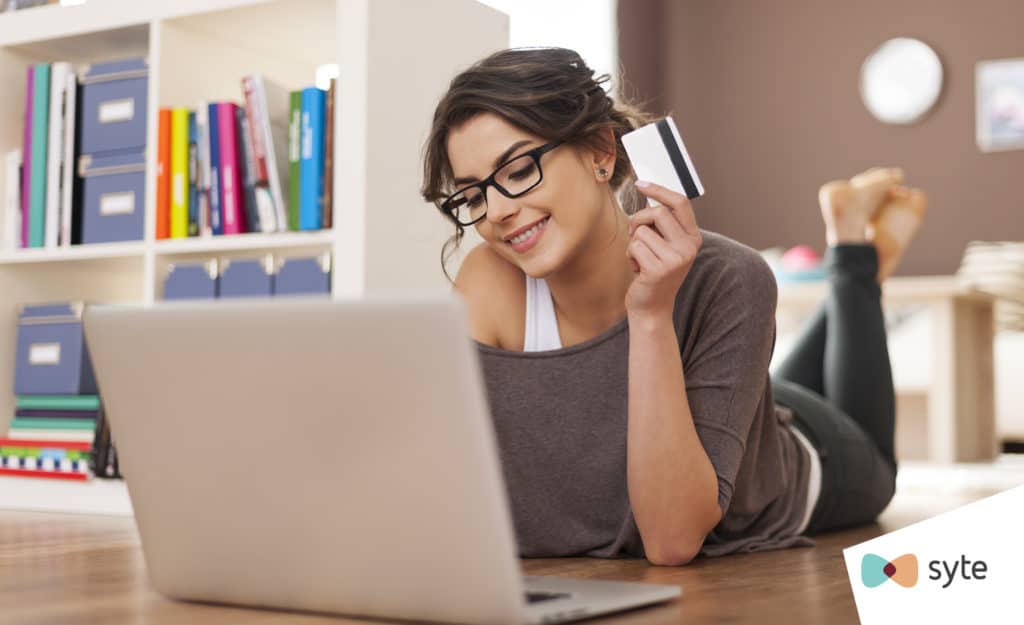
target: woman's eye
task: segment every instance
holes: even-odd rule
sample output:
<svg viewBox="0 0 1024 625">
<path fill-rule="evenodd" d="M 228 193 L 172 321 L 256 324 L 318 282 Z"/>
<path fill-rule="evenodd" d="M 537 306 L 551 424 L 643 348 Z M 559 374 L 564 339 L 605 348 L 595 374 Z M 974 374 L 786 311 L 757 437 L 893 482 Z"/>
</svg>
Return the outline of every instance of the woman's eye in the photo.
<svg viewBox="0 0 1024 625">
<path fill-rule="evenodd" d="M 524 168 L 514 172 L 510 176 L 510 178 L 515 179 L 522 179 L 531 175 L 535 167 L 531 164 Z"/>
<path fill-rule="evenodd" d="M 477 208 L 481 203 L 483 199 L 479 196 L 467 199 L 466 204 L 471 208 Z"/>
</svg>

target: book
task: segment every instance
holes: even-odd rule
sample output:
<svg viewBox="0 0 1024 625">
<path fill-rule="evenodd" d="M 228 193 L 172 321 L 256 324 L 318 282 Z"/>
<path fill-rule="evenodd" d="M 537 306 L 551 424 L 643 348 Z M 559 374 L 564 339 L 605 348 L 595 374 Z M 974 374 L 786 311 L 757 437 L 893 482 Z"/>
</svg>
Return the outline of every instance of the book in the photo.
<svg viewBox="0 0 1024 625">
<path fill-rule="evenodd" d="M 239 143 L 238 150 L 241 160 L 239 164 L 242 172 L 242 186 L 244 190 L 245 204 L 245 211 L 249 232 L 266 232 L 274 226 L 274 219 L 272 202 L 267 187 L 257 187 L 257 168 L 251 136 L 251 127 L 246 111 L 240 107 L 236 109 L 237 124 L 236 129 Z"/>
<path fill-rule="evenodd" d="M 78 419 L 96 419 L 98 414 L 98 410 L 51 410 L 29 409 L 16 409 L 15 413 L 15 417 L 26 418 L 55 418 Z"/>
<path fill-rule="evenodd" d="M 218 103 L 208 103 L 207 108 L 207 124 L 209 144 L 209 165 L 210 169 L 209 184 L 210 218 L 211 232 L 214 236 L 224 234 L 223 225 L 222 197 L 220 167 L 220 162 L 218 108 Z"/>
<path fill-rule="evenodd" d="M 21 395 L 16 397 L 16 409 L 73 410 L 99 410 L 100 400 L 98 395 Z"/>
<path fill-rule="evenodd" d="M 82 481 L 87 481 L 89 478 L 89 474 L 76 471 L 50 471 L 36 470 L 18 469 L 0 468 L 0 475 L 10 475 L 28 477 L 33 477 Z"/>
<path fill-rule="evenodd" d="M 6 438 L 0 438 L 0 449 L 11 448 L 43 450 L 52 449 L 58 449 L 67 451 L 74 450 L 81 452 L 90 452 L 93 444 L 73 441 L 54 441 L 22 440 Z"/>
<path fill-rule="evenodd" d="M 208 236 L 212 235 L 210 219 L 210 179 L 211 175 L 210 154 L 209 121 L 208 102 L 201 102 L 196 110 L 196 129 L 197 133 L 198 163 L 197 173 L 198 177 L 198 189 L 200 225 L 200 236 Z"/>
<path fill-rule="evenodd" d="M 21 194 L 21 248 L 29 248 L 30 214 L 30 203 L 32 151 L 33 137 L 32 133 L 33 129 L 35 70 L 35 65 L 30 65 L 27 70 L 25 117 L 22 152 L 23 156 Z"/>
<path fill-rule="evenodd" d="M 289 192 L 288 211 L 288 229 L 294 231 L 299 230 L 300 180 L 301 140 L 301 107 L 302 91 L 292 91 L 289 95 L 290 108 L 289 119 L 289 142 L 288 146 L 289 172 L 289 181 L 288 188 Z"/>
<path fill-rule="evenodd" d="M 171 108 L 164 107 L 159 109 L 158 120 L 157 172 L 156 194 L 156 239 L 160 240 L 170 238 L 170 175 L 171 143 Z"/>
<path fill-rule="evenodd" d="M 74 154 L 74 161 L 72 169 L 72 176 L 71 233 L 71 244 L 76 245 L 82 243 L 83 219 L 83 199 L 84 179 L 79 170 L 79 162 L 81 158 L 81 131 L 84 113 L 84 105 L 77 105 L 75 111 Z M 84 85 L 78 82 L 75 89 L 77 102 L 82 104 Z"/>
<path fill-rule="evenodd" d="M 188 108 L 175 107 L 171 112 L 170 177 L 169 228 L 170 238 L 174 239 L 188 237 Z"/>
<path fill-rule="evenodd" d="M 198 195 L 198 158 L 196 118 L 195 113 L 191 111 L 188 114 L 188 150 L 187 154 L 188 170 L 188 216 L 187 233 L 189 237 L 199 236 L 200 221 Z"/>
<path fill-rule="evenodd" d="M 70 431 L 87 430 L 91 432 L 95 429 L 95 419 L 80 419 L 21 417 L 16 417 L 11 421 L 10 426 L 11 430 L 37 429 L 42 430 L 66 430 Z"/>
<path fill-rule="evenodd" d="M 50 75 L 50 65 L 45 63 L 35 64 L 32 128 L 32 154 L 29 215 L 29 246 L 34 248 L 43 247 L 45 240 L 45 221 L 47 181 L 49 105 Z"/>
<path fill-rule="evenodd" d="M 289 149 L 290 95 L 285 88 L 259 74 L 254 74 L 243 79 L 243 91 L 245 92 L 257 165 L 257 186 L 268 188 L 274 209 L 274 231 L 288 231 L 289 204 L 285 186 L 289 169 L 286 153 Z"/>
<path fill-rule="evenodd" d="M 21 247 L 21 181 L 22 149 L 15 149 L 6 153 L 4 162 L 5 172 L 5 192 L 3 214 L 0 223 L 0 231 L 2 235 L 0 239 L 0 250 L 14 250 Z"/>
<path fill-rule="evenodd" d="M 51 65 L 50 76 L 50 93 L 47 147 L 47 166 L 44 227 L 44 248 L 57 248 L 60 230 L 61 204 L 63 197 L 62 185 L 63 179 L 64 138 L 65 108 L 65 92 L 67 88 L 67 77 L 72 71 L 70 64 L 65 62 L 56 62 Z"/>
<path fill-rule="evenodd" d="M 302 138 L 300 164 L 300 230 L 316 230 L 321 228 L 322 223 L 324 136 L 324 120 L 326 92 L 318 88 L 312 87 L 302 90 Z"/>
<path fill-rule="evenodd" d="M 86 430 L 52 430 L 37 428 L 20 428 L 16 429 L 11 429 L 8 433 L 7 438 L 14 440 L 58 441 L 81 442 L 91 442 L 94 438 L 95 434 L 92 429 Z"/>
<path fill-rule="evenodd" d="M 77 140 L 80 115 L 78 108 L 78 80 L 74 71 L 69 71 L 66 76 L 64 107 L 64 126 L 62 172 L 62 191 L 59 244 L 65 247 L 72 245 L 74 228 L 73 223 L 75 208 L 80 198 L 76 162 L 76 157 L 79 152 Z"/>
<path fill-rule="evenodd" d="M 323 228 L 327 229 L 332 227 L 333 213 L 333 192 L 334 166 L 333 161 L 334 139 L 334 106 L 335 94 L 337 79 L 331 78 L 326 98 L 324 152 L 324 183 L 323 202 L 321 223 Z"/>
<path fill-rule="evenodd" d="M 236 104 L 231 102 L 217 103 L 217 119 L 221 193 L 221 203 L 223 234 L 230 235 L 245 232 L 242 195 L 240 166 L 236 128 Z"/>
</svg>

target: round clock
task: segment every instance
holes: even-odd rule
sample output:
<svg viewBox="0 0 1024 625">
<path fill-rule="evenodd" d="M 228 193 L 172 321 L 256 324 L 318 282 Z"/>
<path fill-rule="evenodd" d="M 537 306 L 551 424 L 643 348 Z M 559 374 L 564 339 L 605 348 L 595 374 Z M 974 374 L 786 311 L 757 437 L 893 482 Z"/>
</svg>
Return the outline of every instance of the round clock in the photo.
<svg viewBox="0 0 1024 625">
<path fill-rule="evenodd" d="M 922 41 L 909 38 L 894 38 L 885 42 L 866 59 L 861 69 L 860 91 L 863 100 L 869 111 L 880 121 L 895 124 L 908 124 L 919 120 L 931 109 L 940 95 L 942 83 L 942 65 L 935 51 Z"/>
</svg>

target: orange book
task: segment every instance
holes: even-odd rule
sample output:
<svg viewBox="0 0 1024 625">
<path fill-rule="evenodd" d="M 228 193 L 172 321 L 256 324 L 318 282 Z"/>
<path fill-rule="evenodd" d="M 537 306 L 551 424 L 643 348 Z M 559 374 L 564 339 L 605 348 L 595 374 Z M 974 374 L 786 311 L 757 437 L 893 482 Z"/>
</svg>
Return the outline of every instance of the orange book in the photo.
<svg viewBox="0 0 1024 625">
<path fill-rule="evenodd" d="M 158 122 L 157 180 L 156 217 L 156 240 L 169 238 L 170 232 L 170 182 L 171 114 L 171 108 L 160 108 Z"/>
</svg>

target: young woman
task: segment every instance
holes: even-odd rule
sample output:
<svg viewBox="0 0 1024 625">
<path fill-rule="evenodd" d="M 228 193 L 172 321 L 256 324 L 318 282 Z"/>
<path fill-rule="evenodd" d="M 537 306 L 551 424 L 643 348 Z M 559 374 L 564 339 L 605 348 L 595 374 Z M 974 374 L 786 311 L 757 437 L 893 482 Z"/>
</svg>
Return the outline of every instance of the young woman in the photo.
<svg viewBox="0 0 1024 625">
<path fill-rule="evenodd" d="M 924 195 L 901 187 L 901 171 L 875 168 L 851 180 L 825 184 L 819 198 L 826 225 L 830 293 L 773 381 L 768 371 L 775 340 L 776 282 L 766 262 L 751 248 L 699 227 L 687 197 L 635 179 L 620 137 L 650 119 L 632 106 L 612 101 L 576 52 L 555 48 L 505 50 L 491 55 L 458 75 L 438 104 L 425 150 L 423 196 L 455 224 L 456 233 L 441 255 L 460 242 L 466 228 L 474 226 L 485 242 L 468 253 L 453 285 L 464 299 L 482 364 L 521 556 L 645 557 L 653 564 L 680 565 L 696 557 L 815 544 L 808 535 L 875 519 L 893 496 L 896 464 L 893 452 L 894 398 L 878 284 L 891 271 L 922 215 Z M 881 268 L 875 242 L 887 242 Z"/>
</svg>

